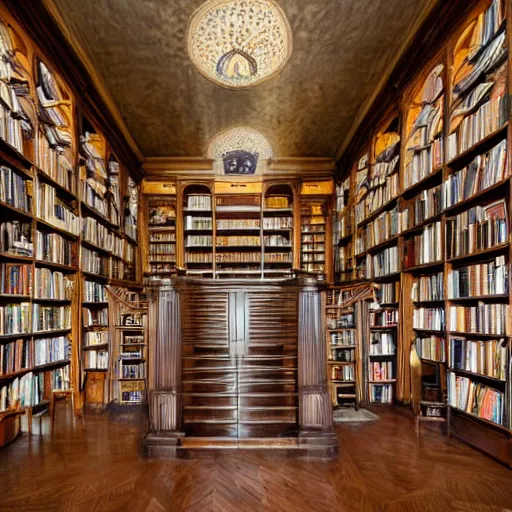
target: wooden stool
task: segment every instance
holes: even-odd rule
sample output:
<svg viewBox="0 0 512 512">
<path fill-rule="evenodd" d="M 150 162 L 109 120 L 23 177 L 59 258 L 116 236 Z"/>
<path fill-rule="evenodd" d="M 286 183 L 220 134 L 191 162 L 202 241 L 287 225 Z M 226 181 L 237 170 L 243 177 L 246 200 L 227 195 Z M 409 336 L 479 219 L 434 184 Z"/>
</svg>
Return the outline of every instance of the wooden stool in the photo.
<svg viewBox="0 0 512 512">
<path fill-rule="evenodd" d="M 56 390 L 52 391 L 50 401 L 50 420 L 53 429 L 54 418 L 55 414 L 55 405 L 56 401 L 63 398 L 67 400 L 69 396 L 71 399 L 72 414 L 75 415 L 74 402 L 74 393 L 72 389 L 66 390 Z"/>
</svg>

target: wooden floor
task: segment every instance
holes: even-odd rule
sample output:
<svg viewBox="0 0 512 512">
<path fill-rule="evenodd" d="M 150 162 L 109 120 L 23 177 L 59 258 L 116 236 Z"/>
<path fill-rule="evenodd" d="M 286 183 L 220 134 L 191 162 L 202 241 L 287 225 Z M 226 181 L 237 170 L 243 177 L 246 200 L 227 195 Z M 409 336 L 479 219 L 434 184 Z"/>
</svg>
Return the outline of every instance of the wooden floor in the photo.
<svg viewBox="0 0 512 512">
<path fill-rule="evenodd" d="M 152 461 L 143 459 L 140 449 L 143 426 L 141 419 L 127 416 L 90 416 L 72 423 L 68 414 L 61 408 L 55 435 L 25 436 L 0 452 L 0 508 L 1 512 L 42 511 L 88 512 L 107 511 L 140 512 L 181 511 L 222 512 L 267 511 L 275 512 L 328 511 L 408 512 L 423 511 L 441 512 L 459 511 L 497 512 L 512 509 L 512 471 L 458 442 L 425 429 L 420 437 L 416 437 L 411 421 L 399 413 L 378 411 L 382 418 L 377 422 L 336 427 L 341 443 L 341 456 L 334 462 L 296 460 L 244 452 L 236 452 L 192 460 Z"/>
</svg>

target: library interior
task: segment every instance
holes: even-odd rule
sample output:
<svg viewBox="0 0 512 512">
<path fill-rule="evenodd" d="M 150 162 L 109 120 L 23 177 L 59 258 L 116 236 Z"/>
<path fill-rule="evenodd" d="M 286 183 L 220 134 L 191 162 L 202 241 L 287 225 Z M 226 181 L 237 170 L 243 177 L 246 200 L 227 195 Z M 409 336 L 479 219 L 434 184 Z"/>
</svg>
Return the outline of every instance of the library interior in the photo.
<svg viewBox="0 0 512 512">
<path fill-rule="evenodd" d="M 0 511 L 253 512 L 387 512 L 458 511 L 503 512 L 512 509 L 512 258 L 511 93 L 512 0 L 0 0 Z"/>
</svg>

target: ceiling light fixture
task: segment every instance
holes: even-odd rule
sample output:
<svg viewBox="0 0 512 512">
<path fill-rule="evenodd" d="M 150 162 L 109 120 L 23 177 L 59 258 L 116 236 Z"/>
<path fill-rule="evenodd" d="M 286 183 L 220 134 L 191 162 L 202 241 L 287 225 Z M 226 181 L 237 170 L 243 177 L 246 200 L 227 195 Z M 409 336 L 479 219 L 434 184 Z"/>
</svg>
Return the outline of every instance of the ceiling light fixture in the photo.
<svg viewBox="0 0 512 512">
<path fill-rule="evenodd" d="M 207 0 L 193 15 L 189 24 L 187 37 L 189 54 L 193 63 L 202 74 L 215 83 L 227 88 L 238 89 L 251 87 L 266 80 L 277 73 L 285 66 L 291 55 L 292 49 L 292 38 L 290 26 L 282 9 L 272 0 Z"/>
</svg>

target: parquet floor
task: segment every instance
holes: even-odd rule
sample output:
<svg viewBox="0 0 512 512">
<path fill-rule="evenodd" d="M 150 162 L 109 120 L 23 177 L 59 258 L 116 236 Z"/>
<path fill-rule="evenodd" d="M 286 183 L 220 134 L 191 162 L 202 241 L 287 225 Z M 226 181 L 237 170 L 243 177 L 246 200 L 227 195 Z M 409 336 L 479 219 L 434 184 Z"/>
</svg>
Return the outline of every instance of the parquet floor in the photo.
<svg viewBox="0 0 512 512">
<path fill-rule="evenodd" d="M 150 461 L 141 457 L 140 444 L 144 427 L 140 419 L 123 415 L 115 417 L 91 416 L 73 423 L 64 410 L 60 410 L 55 435 L 25 436 L 0 452 L 0 512 L 43 511 L 87 512 L 108 511 L 137 512 L 244 512 L 248 511 L 293 512 L 312 511 L 319 512 L 350 511 L 379 512 L 454 511 L 501 512 L 512 509 L 512 471 L 454 440 L 424 429 L 420 437 L 416 437 L 411 421 L 399 413 L 378 411 L 382 418 L 378 422 L 336 427 L 342 446 L 339 459 L 333 462 L 296 460 L 244 452 L 236 452 L 192 460 Z"/>
</svg>

